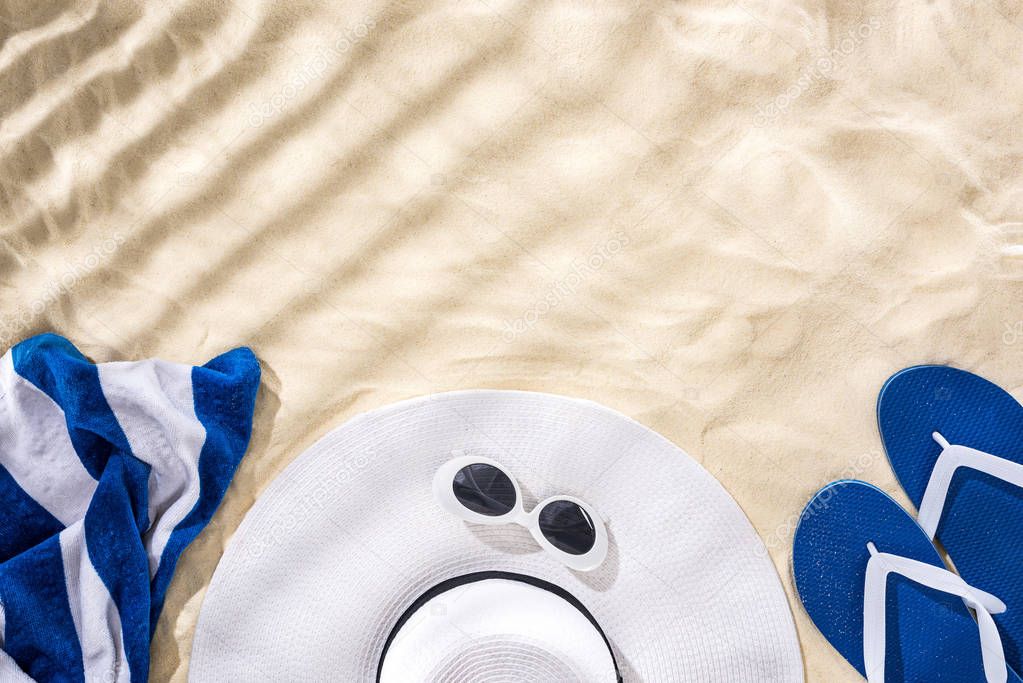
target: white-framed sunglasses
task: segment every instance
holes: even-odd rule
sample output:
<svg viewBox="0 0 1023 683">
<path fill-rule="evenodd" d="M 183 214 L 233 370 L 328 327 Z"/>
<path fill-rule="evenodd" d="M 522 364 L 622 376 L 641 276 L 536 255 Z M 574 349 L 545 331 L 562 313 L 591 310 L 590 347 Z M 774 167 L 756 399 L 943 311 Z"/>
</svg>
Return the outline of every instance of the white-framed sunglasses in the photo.
<svg viewBox="0 0 1023 683">
<path fill-rule="evenodd" d="M 571 569 L 588 572 L 599 567 L 607 556 L 608 542 L 607 530 L 597 513 L 590 505 L 575 497 L 563 495 L 552 496 L 538 503 L 531 512 L 526 512 L 520 488 L 514 477 L 500 464 L 492 459 L 471 455 L 461 455 L 457 454 L 437 470 L 433 481 L 434 496 L 443 509 L 469 522 L 490 525 L 514 523 L 526 528 L 541 547 Z"/>
</svg>

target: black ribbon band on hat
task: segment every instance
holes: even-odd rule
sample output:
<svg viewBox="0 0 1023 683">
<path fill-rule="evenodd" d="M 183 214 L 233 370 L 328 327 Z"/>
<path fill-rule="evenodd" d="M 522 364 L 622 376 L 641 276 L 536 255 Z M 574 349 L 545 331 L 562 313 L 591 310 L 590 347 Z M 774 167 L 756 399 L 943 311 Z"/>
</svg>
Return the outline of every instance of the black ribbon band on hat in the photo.
<svg viewBox="0 0 1023 683">
<path fill-rule="evenodd" d="M 382 651 L 378 664 L 376 681 L 379 683 L 384 660 L 393 640 L 404 624 L 426 603 L 441 594 L 462 585 L 489 579 L 503 579 L 517 581 L 535 586 L 559 596 L 582 613 L 596 629 L 607 647 L 614 665 L 617 683 L 623 683 L 623 678 L 611 644 L 597 621 L 581 602 L 570 593 L 559 586 L 535 577 L 502 571 L 483 571 L 464 575 L 443 581 L 425 592 L 411 604 L 399 618 L 389 634 Z"/>
</svg>

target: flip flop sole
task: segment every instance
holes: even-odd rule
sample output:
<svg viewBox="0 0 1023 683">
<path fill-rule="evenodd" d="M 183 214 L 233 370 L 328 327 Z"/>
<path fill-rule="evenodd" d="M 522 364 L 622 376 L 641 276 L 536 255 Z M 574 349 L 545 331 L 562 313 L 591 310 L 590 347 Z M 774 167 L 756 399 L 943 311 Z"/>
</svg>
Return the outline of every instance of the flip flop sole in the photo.
<svg viewBox="0 0 1023 683">
<path fill-rule="evenodd" d="M 793 552 L 793 574 L 797 591 L 809 616 L 831 645 L 864 677 L 863 644 L 863 611 L 865 571 L 870 556 L 866 543 L 873 542 L 879 551 L 898 555 L 945 568 L 940 556 L 917 522 L 883 491 L 862 481 L 842 480 L 826 486 L 814 496 L 803 511 L 795 533 Z M 895 574 L 888 579 L 886 622 L 887 628 L 885 669 L 887 681 L 918 681 L 958 683 L 984 680 L 978 626 L 959 598 L 921 585 Z M 1021 681 L 1010 671 L 1009 681 Z"/>
<path fill-rule="evenodd" d="M 951 443 L 966 446 L 1023 464 L 1023 408 L 1010 394 L 988 380 L 968 372 L 944 366 L 917 366 L 901 371 L 889 379 L 880 393 L 877 410 L 879 429 L 891 466 L 910 499 L 919 507 L 931 473 L 942 449 L 930 436 L 936 430 Z M 960 468 L 953 477 L 936 535 L 966 583 L 996 595 L 1008 606 L 1007 611 L 994 617 L 1001 634 L 1007 662 L 1018 671 L 1023 663 L 1023 489 L 975 470 Z"/>
</svg>

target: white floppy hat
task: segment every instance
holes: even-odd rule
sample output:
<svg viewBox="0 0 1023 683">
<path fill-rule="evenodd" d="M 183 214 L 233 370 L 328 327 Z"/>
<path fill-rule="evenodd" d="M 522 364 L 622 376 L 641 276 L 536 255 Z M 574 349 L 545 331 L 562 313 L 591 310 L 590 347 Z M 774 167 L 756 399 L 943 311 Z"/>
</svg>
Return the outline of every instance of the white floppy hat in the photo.
<svg viewBox="0 0 1023 683">
<path fill-rule="evenodd" d="M 802 664 L 792 617 L 780 582 L 763 545 L 739 507 L 707 471 L 664 438 L 619 413 L 590 402 L 539 393 L 482 390 L 439 394 L 402 402 L 354 418 L 316 443 L 271 484 L 243 521 L 215 573 L 203 605 L 192 650 L 189 680 L 374 681 L 676 681 L 777 682 L 802 681 Z M 525 511 L 553 495 L 584 501 L 608 536 L 606 556 L 592 572 L 571 569 L 519 524 L 473 524 L 448 511 L 432 490 L 437 473 L 456 456 L 496 461 L 514 480 Z"/>
</svg>

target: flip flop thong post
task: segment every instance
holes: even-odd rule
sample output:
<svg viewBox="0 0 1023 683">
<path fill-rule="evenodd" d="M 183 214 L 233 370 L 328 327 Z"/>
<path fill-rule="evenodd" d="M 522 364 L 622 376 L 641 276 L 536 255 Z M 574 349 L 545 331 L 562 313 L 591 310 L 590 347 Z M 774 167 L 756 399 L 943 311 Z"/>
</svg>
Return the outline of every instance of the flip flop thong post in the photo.
<svg viewBox="0 0 1023 683">
<path fill-rule="evenodd" d="M 964 581 L 995 593 L 1007 604 L 1007 610 L 995 617 L 1010 666 L 1019 670 L 1023 664 L 1023 451 L 1023 407 L 1010 394 L 988 380 L 971 373 L 946 366 L 917 366 L 901 371 L 889 379 L 880 393 L 877 409 L 879 429 L 890 463 L 905 491 L 919 511 L 919 523 L 931 537 L 943 545 Z"/>
<path fill-rule="evenodd" d="M 1005 609 L 999 598 L 972 586 L 945 567 L 936 549 L 915 520 L 884 492 L 865 482 L 846 480 L 831 483 L 816 494 L 804 509 L 795 533 L 792 569 L 797 590 L 805 609 L 825 638 L 871 683 L 902 681 L 953 682 L 974 681 L 1021 683 L 1021 679 L 1006 664 L 991 614 Z M 976 611 L 976 621 L 966 606 Z"/>
</svg>

